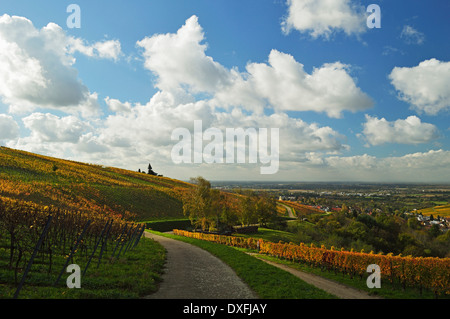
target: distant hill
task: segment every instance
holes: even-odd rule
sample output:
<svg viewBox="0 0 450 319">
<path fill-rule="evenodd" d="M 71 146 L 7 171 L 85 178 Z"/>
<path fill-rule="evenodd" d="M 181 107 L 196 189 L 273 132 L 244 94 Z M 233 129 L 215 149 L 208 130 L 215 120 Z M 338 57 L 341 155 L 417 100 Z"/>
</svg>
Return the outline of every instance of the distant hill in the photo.
<svg viewBox="0 0 450 319">
<path fill-rule="evenodd" d="M 115 214 L 138 221 L 155 219 L 179 217 L 183 216 L 181 196 L 183 191 L 191 187 L 189 183 L 161 176 L 155 176 L 135 171 L 65 160 L 12 149 L 0 146 L 0 197 L 4 197 L 18 199 L 44 205 L 53 205 L 64 209 Z"/>
</svg>

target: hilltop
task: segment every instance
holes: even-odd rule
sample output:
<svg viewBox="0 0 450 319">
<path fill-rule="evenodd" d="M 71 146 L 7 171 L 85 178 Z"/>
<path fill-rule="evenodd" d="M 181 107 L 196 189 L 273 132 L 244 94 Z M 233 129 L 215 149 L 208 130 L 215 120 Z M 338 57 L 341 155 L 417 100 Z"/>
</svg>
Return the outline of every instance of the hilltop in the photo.
<svg viewBox="0 0 450 319">
<path fill-rule="evenodd" d="M 183 217 L 181 193 L 192 185 L 191 184 L 166 177 L 147 174 L 129 170 L 90 164 L 50 157 L 4 147 L 0 147 L 0 196 L 31 202 L 42 205 L 50 205 L 70 210 L 109 213 L 138 221 L 167 218 Z"/>
</svg>

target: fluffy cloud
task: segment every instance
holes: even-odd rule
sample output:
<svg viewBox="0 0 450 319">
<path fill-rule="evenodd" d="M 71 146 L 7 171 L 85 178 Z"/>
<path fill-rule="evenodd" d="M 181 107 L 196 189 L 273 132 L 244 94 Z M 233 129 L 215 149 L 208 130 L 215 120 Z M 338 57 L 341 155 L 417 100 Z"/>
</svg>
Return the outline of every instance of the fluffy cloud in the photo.
<svg viewBox="0 0 450 319">
<path fill-rule="evenodd" d="M 267 63 L 251 63 L 247 65 L 247 74 L 243 76 L 246 80 L 238 80 L 229 88 L 217 93 L 217 100 L 224 104 L 235 103 L 245 105 L 246 101 L 250 100 L 249 95 L 253 95 L 253 100 L 267 101 L 269 106 L 278 111 L 307 111 L 324 112 L 330 117 L 341 117 L 343 111 L 359 111 L 373 107 L 373 101 L 357 87 L 353 79 L 348 72 L 348 66 L 338 62 L 325 64 L 318 68 L 314 68 L 311 74 L 305 72 L 303 65 L 295 60 L 292 56 L 272 49 Z M 227 100 L 229 96 L 232 97 L 229 103 Z"/>
<path fill-rule="evenodd" d="M 202 130 L 204 131 L 210 128 L 215 128 L 221 131 L 225 140 L 225 133 L 227 128 L 253 128 L 257 131 L 261 128 L 267 128 L 270 134 L 272 128 L 278 128 L 280 135 L 279 143 L 280 155 L 280 160 L 284 162 L 296 162 L 304 160 L 305 152 L 336 153 L 347 150 L 348 146 L 344 142 L 346 138 L 328 126 L 324 127 L 314 123 L 310 124 L 298 119 L 290 118 L 286 113 L 277 113 L 270 115 L 251 113 L 239 108 L 235 108 L 230 112 L 219 112 L 209 105 L 207 101 L 190 101 L 169 92 L 159 92 L 146 104 L 132 104 L 115 100 L 115 104 L 129 106 L 126 112 L 122 111 L 109 115 L 104 124 L 96 130 L 96 134 L 90 138 L 95 138 L 95 142 L 107 146 L 112 155 L 105 161 L 116 161 L 107 165 L 117 164 L 118 159 L 123 158 L 117 154 L 125 153 L 128 161 L 136 163 L 145 158 L 153 158 L 152 162 L 158 167 L 165 165 L 172 164 L 171 150 L 178 142 L 171 139 L 173 131 L 177 128 L 185 128 L 194 134 L 194 120 L 202 120 Z M 211 142 L 205 138 L 203 147 Z M 88 148 L 82 148 L 82 152 L 87 152 Z"/>
<path fill-rule="evenodd" d="M 257 114 L 246 115 L 239 109 L 235 109 L 230 113 L 217 113 L 214 121 L 213 126 L 223 130 L 227 128 L 278 128 L 280 133 L 280 153 L 282 160 L 291 161 L 296 161 L 304 157 L 305 152 L 312 152 L 316 151 L 327 152 L 338 152 L 348 149 L 348 145 L 343 144 L 345 137 L 328 126 L 322 127 L 314 123 L 309 124 L 299 119 L 290 118 L 286 113 L 276 113 L 269 116 Z"/>
<path fill-rule="evenodd" d="M 30 130 L 34 141 L 37 142 L 64 142 L 75 143 L 79 141 L 82 134 L 90 128 L 90 126 L 76 117 L 74 116 L 61 117 L 48 113 L 45 114 L 41 113 L 34 113 L 22 119 L 24 126 Z"/>
<path fill-rule="evenodd" d="M 78 79 L 78 72 L 73 66 L 75 60 L 73 53 L 77 51 L 87 55 L 102 58 L 116 59 L 120 53 L 120 43 L 114 40 L 96 43 L 91 46 L 85 46 L 82 40 L 67 36 L 60 26 L 51 23 L 39 30 L 34 27 L 31 21 L 22 17 L 5 15 L 0 16 L 0 95 L 2 102 L 10 106 L 10 111 L 15 113 L 30 111 L 39 108 L 56 109 L 72 113 L 80 113 L 84 116 L 92 116 L 98 114 L 99 106 L 96 93 L 91 93 L 87 87 Z"/>
<path fill-rule="evenodd" d="M 311 74 L 305 72 L 302 65 L 290 55 L 274 50 L 270 53 L 268 63 L 249 63 L 244 74 L 235 69 L 228 70 L 205 54 L 204 34 L 194 15 L 175 34 L 160 34 L 145 38 L 137 43 L 142 50 L 145 67 L 156 75 L 155 86 L 160 90 L 145 104 L 135 104 L 108 97 L 104 100 L 112 113 L 91 132 L 81 135 L 76 150 L 88 158 L 100 158 L 105 164 L 123 166 L 122 157 L 126 157 L 129 164 L 152 158 L 157 166 L 171 164 L 171 149 L 177 143 L 170 138 L 174 129 L 185 128 L 193 133 L 195 120 L 202 120 L 203 130 L 214 127 L 224 131 L 228 128 L 279 128 L 281 160 L 289 162 L 305 161 L 305 153 L 310 152 L 321 154 L 339 153 L 350 148 L 345 143 L 345 137 L 330 127 L 291 118 L 283 111 L 289 110 L 326 112 L 329 116 L 338 117 L 344 110 L 357 111 L 372 106 L 372 101 L 357 88 L 345 65 L 338 62 L 324 65 L 313 70 Z M 275 114 L 265 115 L 262 111 L 265 107 L 274 108 Z M 106 151 L 111 152 L 107 159 L 99 156 Z M 94 153 L 95 148 L 101 151 Z"/>
<path fill-rule="evenodd" d="M 109 150 L 109 145 L 97 135 L 97 129 L 88 122 L 72 115 L 60 117 L 50 113 L 33 113 L 21 119 L 25 128 L 31 132 L 28 136 L 18 138 L 7 143 L 8 147 L 20 149 L 40 154 L 70 159 L 72 156 L 74 160 L 90 162 L 95 160 L 100 163 L 102 159 L 101 154 Z"/>
<path fill-rule="evenodd" d="M 130 112 L 131 110 L 131 104 L 128 102 L 124 102 L 124 103 L 117 99 L 113 99 L 109 97 L 107 97 L 106 99 L 105 97 L 105 102 L 111 111 L 117 113 L 126 112 Z"/>
<path fill-rule="evenodd" d="M 85 120 L 76 115 L 58 116 L 47 113 L 33 113 L 23 119 L 24 127 L 32 132 L 29 136 L 20 138 L 18 124 L 9 116 L 0 114 L 0 138 L 12 139 L 7 146 L 70 159 L 132 169 L 142 168 L 150 161 L 158 172 L 179 178 L 188 178 L 197 173 L 193 165 L 174 165 L 171 158 L 171 149 L 177 143 L 170 138 L 175 128 L 186 128 L 192 133 L 195 120 L 202 120 L 203 130 L 214 127 L 223 131 L 227 128 L 280 128 L 280 169 L 275 178 L 290 180 L 362 180 L 385 181 L 417 179 L 438 180 L 449 171 L 449 151 L 435 151 L 411 154 L 399 157 L 378 158 L 372 155 L 342 156 L 349 148 L 345 137 L 331 127 L 289 117 L 286 111 L 315 111 L 336 118 L 346 111 L 357 112 L 372 107 L 373 102 L 356 84 L 350 73 L 351 67 L 338 62 L 323 64 L 306 73 L 303 65 L 291 55 L 275 50 L 270 52 L 266 63 L 248 63 L 243 73 L 236 68 L 228 69 L 207 55 L 204 34 L 196 16 L 192 16 L 176 33 L 160 34 L 145 38 L 137 43 L 142 50 L 144 66 L 156 76 L 155 86 L 160 90 L 146 103 L 136 104 L 109 97 L 103 99 L 111 112 L 106 118 Z M 120 43 L 115 41 L 98 42 L 91 45 L 79 39 L 69 38 L 56 24 L 50 24 L 40 30 L 33 27 L 30 21 L 23 18 L 3 16 L 0 21 L 0 97 L 14 109 L 45 107 L 65 111 L 84 110 L 86 114 L 98 110 L 98 95 L 90 92 L 77 77 L 74 54 L 78 52 L 94 58 L 105 58 L 116 60 L 120 55 Z M 376 145 L 390 142 L 415 144 L 431 141 L 437 134 L 437 128 L 413 116 L 392 122 L 367 116 L 364 125 L 363 136 L 369 144 Z M 441 109 L 448 105 L 446 91 L 429 81 L 435 76 L 446 79 L 441 69 L 443 63 L 430 60 L 436 69 L 426 71 L 428 78 L 422 81 L 415 68 L 395 68 L 391 74 L 392 83 L 401 93 L 402 98 L 415 105 L 432 100 Z M 260 165 L 211 165 L 203 163 L 198 165 L 204 177 L 252 179 L 259 175 Z M 332 28 L 329 24 L 320 31 L 316 30 L 315 36 L 328 36 L 335 30 L 348 30 L 348 34 L 355 32 L 340 25 Z M 349 1 L 337 1 L 328 5 L 346 4 L 335 10 L 351 8 Z M 417 92 L 424 84 L 429 89 L 418 98 Z M 318 1 L 316 6 L 324 6 L 326 2 Z M 313 4 L 305 2 L 310 10 Z M 272 112 L 263 112 L 269 107 Z M 69 87 L 74 91 L 63 91 Z"/>
<path fill-rule="evenodd" d="M 147 104 L 137 104 L 132 106 L 129 112 L 122 112 L 108 116 L 101 131 L 104 138 L 119 144 L 128 144 L 138 149 L 142 152 L 154 152 L 156 148 L 172 145 L 171 135 L 173 130 L 178 127 L 186 128 L 193 131 L 194 120 L 202 119 L 204 123 L 205 127 L 211 125 L 213 116 L 211 109 L 205 101 L 186 101 L 169 92 L 157 92 Z M 123 105 L 128 103 L 119 102 Z"/>
<path fill-rule="evenodd" d="M 410 116 L 405 119 L 400 119 L 393 122 L 389 122 L 384 118 L 380 119 L 366 115 L 366 121 L 363 125 L 364 129 L 363 130 L 364 138 L 370 145 L 378 145 L 386 143 L 415 144 L 430 142 L 439 136 L 439 131 L 435 125 L 427 123 L 422 123 L 420 119 L 416 116 Z"/>
<path fill-rule="evenodd" d="M 204 39 L 204 34 L 196 16 L 192 16 L 185 23 L 175 34 L 164 34 L 147 37 L 142 40 L 137 42 L 138 46 L 144 49 L 143 54 L 145 61 L 145 67 L 156 74 L 158 78 L 157 87 L 162 90 L 172 90 L 187 85 L 193 92 L 213 92 L 219 87 L 227 82 L 229 75 L 228 71 L 221 65 L 205 54 L 207 46 L 201 43 Z"/>
<path fill-rule="evenodd" d="M 282 23 L 282 31 L 287 34 L 293 29 L 303 33 L 308 33 L 314 38 L 320 37 L 329 38 L 333 32 L 343 31 L 348 35 L 355 34 L 359 34 L 365 31 L 366 27 L 366 22 L 365 9 L 360 5 L 354 3 L 350 0 L 287 0 L 288 9 L 288 13 Z"/>
<path fill-rule="evenodd" d="M 145 67 L 153 72 L 157 77 L 156 87 L 164 91 L 176 92 L 176 90 L 189 93 L 207 93 L 213 105 L 226 108 L 238 106 L 248 110 L 261 113 L 266 106 L 277 111 L 309 111 L 324 112 L 332 117 L 340 117 L 344 110 L 357 111 L 369 108 L 373 105 L 372 100 L 356 86 L 354 79 L 349 75 L 348 66 L 338 62 L 325 64 L 316 69 L 310 74 L 304 71 L 303 65 L 295 60 L 293 56 L 274 50 L 270 52 L 268 63 L 249 63 L 243 73 L 234 68 L 229 70 L 224 67 L 205 54 L 206 45 L 202 43 L 204 39 L 204 34 L 196 16 L 192 16 L 175 34 L 156 35 L 139 41 L 138 45 L 144 49 Z"/>
<path fill-rule="evenodd" d="M 19 127 L 17 123 L 12 117 L 4 114 L 0 114 L 0 141 L 5 140 L 9 140 L 17 138 L 19 135 Z"/>
<path fill-rule="evenodd" d="M 422 62 L 418 66 L 412 67 L 395 67 L 389 75 L 391 82 L 399 93 L 399 98 L 408 103 L 415 109 L 420 112 L 424 112 L 430 115 L 435 115 L 439 112 L 450 108 L 450 77 L 450 62 L 443 62 L 433 58 Z"/>
</svg>

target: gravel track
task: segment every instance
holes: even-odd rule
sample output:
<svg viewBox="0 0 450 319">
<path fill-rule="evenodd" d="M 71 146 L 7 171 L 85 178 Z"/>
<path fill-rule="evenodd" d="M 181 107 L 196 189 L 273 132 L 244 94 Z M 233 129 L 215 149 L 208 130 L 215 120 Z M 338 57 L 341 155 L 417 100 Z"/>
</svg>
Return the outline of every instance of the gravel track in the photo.
<svg viewBox="0 0 450 319">
<path fill-rule="evenodd" d="M 196 246 L 180 241 L 145 232 L 145 236 L 155 240 L 164 246 L 167 251 L 167 261 L 165 267 L 165 272 L 162 276 L 163 280 L 157 292 L 146 297 L 146 299 L 254 299 L 259 298 L 235 273 L 231 268 L 222 261 L 208 252 Z"/>
<path fill-rule="evenodd" d="M 231 268 L 218 258 L 206 251 L 196 246 L 180 241 L 146 232 L 145 236 L 159 242 L 167 250 L 167 259 L 161 283 L 157 292 L 145 297 L 145 299 L 258 299 L 257 295 L 239 278 Z M 287 266 L 263 259 L 260 259 L 270 264 L 287 271 L 305 281 L 342 299 L 379 299 L 378 297 L 372 296 L 365 292 L 352 288 L 322 277 L 300 271 Z M 250 254 L 257 258 L 258 254 Z"/>
</svg>

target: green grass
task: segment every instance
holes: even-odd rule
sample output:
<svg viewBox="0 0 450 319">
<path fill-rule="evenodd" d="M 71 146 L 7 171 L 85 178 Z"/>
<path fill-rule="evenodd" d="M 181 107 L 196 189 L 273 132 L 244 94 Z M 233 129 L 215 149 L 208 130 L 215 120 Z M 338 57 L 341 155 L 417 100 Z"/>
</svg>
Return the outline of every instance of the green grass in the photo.
<svg viewBox="0 0 450 319">
<path fill-rule="evenodd" d="M 307 283 L 291 274 L 268 264 L 251 256 L 240 250 L 232 247 L 195 239 L 158 232 L 153 233 L 172 238 L 198 246 L 206 250 L 219 258 L 231 267 L 242 280 L 247 283 L 252 290 L 262 299 L 335 299 L 336 297 Z"/>
<path fill-rule="evenodd" d="M 65 260 L 61 257 L 55 259 L 52 272 L 47 274 L 48 267 L 37 258 L 20 293 L 19 299 L 136 299 L 151 294 L 157 290 L 157 285 L 160 279 L 165 261 L 165 250 L 159 243 L 143 237 L 134 250 L 128 251 L 110 264 L 109 258 L 111 251 L 102 261 L 98 269 L 96 262 L 91 262 L 85 276 L 81 276 L 81 288 L 67 289 L 66 280 L 70 274 L 64 272 L 57 286 L 52 286 L 64 264 Z M 9 270 L 7 264 L 9 251 L 2 247 L 0 251 L 0 298 L 13 298 L 17 286 L 14 282 L 14 270 Z M 80 266 L 82 273 L 87 262 L 87 258 L 77 257 L 73 261 Z M 22 278 L 23 273 L 19 273 L 18 280 Z"/>
</svg>

